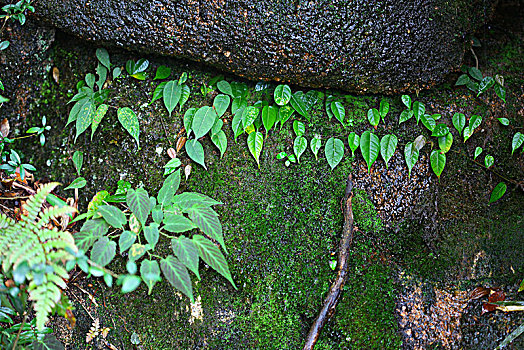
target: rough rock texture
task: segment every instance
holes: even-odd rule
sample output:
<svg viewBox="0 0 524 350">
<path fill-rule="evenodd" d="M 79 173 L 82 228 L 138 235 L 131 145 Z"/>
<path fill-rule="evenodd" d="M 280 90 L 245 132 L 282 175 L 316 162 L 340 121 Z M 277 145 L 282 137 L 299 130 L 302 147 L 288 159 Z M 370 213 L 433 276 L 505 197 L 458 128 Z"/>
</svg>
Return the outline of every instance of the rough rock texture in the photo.
<svg viewBox="0 0 524 350">
<path fill-rule="evenodd" d="M 462 0 L 402 0 L 373 1 L 353 0 L 287 0 L 212 0 L 128 0 L 36 0 L 36 15 L 61 29 L 100 44 L 110 44 L 156 54 L 176 56 L 207 63 L 246 78 L 284 81 L 311 87 L 334 87 L 357 92 L 395 92 L 421 89 L 442 81 L 446 74 L 460 66 L 467 41 L 467 36 L 491 14 L 495 0 L 472 1 Z"/>
</svg>

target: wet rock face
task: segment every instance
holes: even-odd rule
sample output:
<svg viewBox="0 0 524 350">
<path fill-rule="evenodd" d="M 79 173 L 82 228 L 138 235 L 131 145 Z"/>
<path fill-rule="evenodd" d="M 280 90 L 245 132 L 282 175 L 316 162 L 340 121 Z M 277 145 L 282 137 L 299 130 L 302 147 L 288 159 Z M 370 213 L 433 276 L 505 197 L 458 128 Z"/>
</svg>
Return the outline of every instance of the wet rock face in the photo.
<svg viewBox="0 0 524 350">
<path fill-rule="evenodd" d="M 495 0 L 476 1 L 458 0 L 449 1 L 439 0 L 389 0 L 385 1 L 341 0 L 336 1 L 320 0 L 217 0 L 213 1 L 195 0 L 91 0 L 36 0 L 36 13 L 40 18 L 64 30 L 101 45 L 110 44 L 146 52 L 181 57 L 209 64 L 247 78 L 283 81 L 310 87 L 333 87 L 358 92 L 381 92 L 390 93 L 425 88 L 443 80 L 446 74 L 460 66 L 465 48 L 466 36 L 488 17 Z"/>
</svg>

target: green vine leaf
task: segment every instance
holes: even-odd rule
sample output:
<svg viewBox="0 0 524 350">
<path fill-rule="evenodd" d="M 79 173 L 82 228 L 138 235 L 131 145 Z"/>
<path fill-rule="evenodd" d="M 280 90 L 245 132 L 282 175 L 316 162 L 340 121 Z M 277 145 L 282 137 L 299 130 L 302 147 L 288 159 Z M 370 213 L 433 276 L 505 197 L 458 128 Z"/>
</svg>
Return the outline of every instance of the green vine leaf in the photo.
<svg viewBox="0 0 524 350">
<path fill-rule="evenodd" d="M 250 106 L 245 109 L 243 114 L 242 117 L 242 123 L 245 131 L 245 129 L 246 129 L 253 124 L 258 117 L 259 113 L 259 109 L 253 106 Z"/>
<path fill-rule="evenodd" d="M 505 193 L 507 189 L 507 185 L 504 182 L 500 182 L 500 183 L 496 185 L 491 194 L 489 202 L 490 204 L 500 199 Z"/>
<path fill-rule="evenodd" d="M 196 108 L 190 108 L 185 112 L 183 120 L 184 124 L 184 127 L 186 131 L 187 137 L 189 137 L 192 131 L 191 126 L 192 128 L 193 119 L 195 114 L 197 110 Z"/>
<path fill-rule="evenodd" d="M 279 112 L 279 118 L 278 118 L 281 124 L 280 127 L 281 130 L 283 126 L 292 116 L 293 116 L 294 112 L 293 108 L 291 106 L 287 105 L 280 107 Z"/>
<path fill-rule="evenodd" d="M 451 148 L 453 141 L 453 137 L 450 131 L 444 136 L 442 136 L 438 138 L 439 147 L 442 151 L 443 153 L 447 153 Z"/>
<path fill-rule="evenodd" d="M 264 106 L 262 110 L 262 120 L 264 127 L 266 131 L 266 137 L 268 136 L 267 135 L 271 129 L 275 124 L 277 120 L 278 112 L 279 111 L 277 107 L 271 106 Z"/>
<path fill-rule="evenodd" d="M 495 84 L 495 80 L 492 77 L 488 76 L 482 79 L 479 84 L 479 90 L 477 94 L 477 98 L 479 96 L 490 88 Z"/>
<path fill-rule="evenodd" d="M 409 109 L 411 109 L 411 99 L 409 95 L 403 95 L 402 94 L 401 99 L 405 106 Z"/>
<path fill-rule="evenodd" d="M 510 122 L 509 119 L 505 118 L 497 118 L 502 125 L 507 126 L 508 126 Z"/>
<path fill-rule="evenodd" d="M 146 190 L 142 188 L 136 190 L 132 189 L 128 189 L 126 196 L 126 203 L 131 211 L 142 225 L 144 225 L 151 211 L 154 206 L 151 201 Z"/>
<path fill-rule="evenodd" d="M 106 49 L 102 48 L 100 48 L 96 50 L 96 56 L 100 63 L 104 66 L 109 70 L 111 67 L 111 65 L 109 55 Z"/>
<path fill-rule="evenodd" d="M 348 137 L 348 143 L 352 153 L 353 158 L 355 156 L 355 152 L 358 148 L 360 144 L 360 137 L 354 132 L 352 132 Z"/>
<path fill-rule="evenodd" d="M 190 96 L 191 91 L 189 86 L 185 84 L 181 85 L 181 94 L 179 102 L 180 111 L 182 109 L 185 104 L 188 100 Z"/>
<path fill-rule="evenodd" d="M 294 145 L 294 152 L 297 157 L 297 161 L 300 162 L 300 156 L 303 154 L 307 147 L 307 141 L 305 137 L 299 136 L 295 138 Z"/>
<path fill-rule="evenodd" d="M 276 104 L 280 106 L 284 106 L 284 105 L 288 104 L 291 98 L 291 88 L 287 85 L 283 84 L 276 86 L 274 93 L 274 99 Z"/>
<path fill-rule="evenodd" d="M 240 136 L 244 131 L 242 124 L 243 115 L 245 110 L 245 107 L 240 107 L 236 112 L 232 120 L 231 124 L 234 135 L 234 141 L 236 142 L 238 136 Z"/>
<path fill-rule="evenodd" d="M 157 68 L 155 76 L 153 80 L 160 80 L 168 78 L 171 75 L 172 69 L 166 66 L 162 65 Z"/>
<path fill-rule="evenodd" d="M 310 148 L 312 152 L 315 156 L 316 160 L 318 160 L 318 153 L 321 147 L 322 143 L 322 142 L 319 136 L 318 135 L 314 135 L 316 136 L 312 138 L 310 142 Z"/>
<path fill-rule="evenodd" d="M 89 98 L 85 97 L 76 102 L 73 106 L 69 114 L 68 120 L 66 124 L 66 126 L 75 121 L 76 121 L 79 113 L 83 108 L 86 103 L 92 103 L 92 102 Z"/>
<path fill-rule="evenodd" d="M 173 287 L 177 289 L 190 298 L 191 302 L 194 303 L 193 291 L 192 286 L 191 280 L 188 272 L 186 268 L 178 259 L 170 255 L 165 258 L 161 260 L 160 266 L 163 273 L 166 278 Z"/>
<path fill-rule="evenodd" d="M 390 107 L 389 103 L 387 100 L 383 99 L 382 98 L 379 107 L 379 112 L 382 119 L 385 123 L 385 118 L 389 111 Z"/>
<path fill-rule="evenodd" d="M 227 253 L 226 247 L 223 235 L 222 226 L 219 220 L 218 215 L 212 208 L 208 207 L 202 207 L 194 206 L 186 210 L 190 218 L 194 224 L 207 235 L 218 242 Z"/>
<path fill-rule="evenodd" d="M 213 108 L 215 109 L 216 113 L 219 118 L 225 113 L 230 104 L 231 100 L 229 96 L 222 94 L 220 94 L 215 97 L 213 104 Z"/>
<path fill-rule="evenodd" d="M 119 238 L 119 243 L 120 254 L 121 254 L 126 251 L 135 243 L 137 236 L 134 232 L 129 231 L 125 230 L 127 231 L 123 231 Z"/>
<path fill-rule="evenodd" d="M 164 217 L 163 222 L 165 226 L 163 228 L 168 231 L 174 233 L 179 233 L 188 231 L 192 230 L 196 227 L 194 223 L 183 215 L 170 213 L 165 213 Z"/>
<path fill-rule="evenodd" d="M 366 163 L 368 167 L 368 172 L 370 172 L 371 167 L 378 157 L 379 152 L 380 148 L 380 142 L 379 137 L 369 131 L 365 131 L 360 138 L 360 146 L 361 152 Z"/>
<path fill-rule="evenodd" d="M 94 103 L 90 100 L 89 100 L 81 106 L 76 118 L 76 129 L 75 144 L 79 135 L 81 135 L 92 123 L 94 119 L 96 112 Z"/>
<path fill-rule="evenodd" d="M 121 210 L 116 207 L 109 205 L 102 205 L 98 207 L 98 211 L 102 216 L 106 222 L 110 225 L 115 228 L 122 229 L 127 222 L 126 216 Z"/>
<path fill-rule="evenodd" d="M 260 164 L 259 159 L 263 146 L 263 136 L 261 132 L 256 131 L 249 134 L 248 137 L 247 141 L 249 150 L 252 155 L 255 159 L 259 168 L 260 168 Z"/>
<path fill-rule="evenodd" d="M 180 172 L 180 168 L 178 170 L 171 174 L 165 179 L 161 188 L 158 193 L 157 197 L 158 203 L 165 207 L 166 206 L 172 203 L 173 198 L 180 185 L 181 177 Z"/>
<path fill-rule="evenodd" d="M 399 124 L 400 124 L 412 118 L 413 116 L 413 111 L 411 110 L 405 109 L 407 110 L 402 111 L 399 118 Z"/>
<path fill-rule="evenodd" d="M 419 122 L 422 116 L 424 116 L 425 112 L 425 106 L 422 102 L 416 101 L 413 104 L 413 113 L 416 119 L 418 125 Z"/>
<path fill-rule="evenodd" d="M 223 80 L 222 80 L 218 82 L 217 85 L 218 90 L 224 94 L 228 95 L 233 98 L 234 96 L 231 86 L 227 81 Z"/>
<path fill-rule="evenodd" d="M 497 83 L 494 88 L 496 95 L 505 102 L 506 102 L 506 90 L 504 87 Z"/>
<path fill-rule="evenodd" d="M 141 262 L 140 272 L 141 278 L 148 287 L 148 295 L 150 295 L 154 286 L 157 282 L 161 281 L 159 265 L 157 261 L 153 260 L 145 260 Z"/>
<path fill-rule="evenodd" d="M 198 272 L 199 257 L 198 250 L 192 240 L 182 235 L 176 239 L 176 237 L 171 240 L 172 249 L 176 257 L 191 271 L 196 275 L 199 280 L 200 280 L 199 270 Z"/>
<path fill-rule="evenodd" d="M 222 253 L 220 252 L 219 248 L 208 239 L 201 235 L 194 235 L 192 239 L 199 252 L 199 256 L 210 266 L 223 276 L 230 282 L 236 290 L 237 288 L 235 284 L 230 273 L 228 265 L 226 260 Z"/>
<path fill-rule="evenodd" d="M 185 145 L 185 149 L 188 156 L 194 161 L 199 164 L 207 170 L 205 163 L 204 155 L 204 151 L 203 147 L 201 143 L 195 139 L 194 140 L 190 140 L 186 141 Z"/>
<path fill-rule="evenodd" d="M 369 123 L 370 123 L 376 130 L 381 118 L 379 111 L 375 108 L 371 109 L 369 109 L 367 114 Z"/>
<path fill-rule="evenodd" d="M 512 155 L 524 142 L 524 134 L 520 133 L 521 132 L 516 132 L 512 140 Z"/>
<path fill-rule="evenodd" d="M 432 132 L 432 135 L 430 136 L 437 137 L 441 137 L 447 135 L 449 132 L 449 128 L 446 124 L 440 123 L 436 125 Z"/>
<path fill-rule="evenodd" d="M 325 154 L 327 161 L 330 166 L 332 170 L 340 163 L 343 157 L 344 153 L 344 146 L 343 142 L 339 139 L 332 137 L 326 142 L 325 150 Z"/>
<path fill-rule="evenodd" d="M 204 136 L 210 131 L 214 124 L 217 118 L 215 113 L 212 107 L 207 106 L 203 106 L 196 111 L 194 115 L 192 120 L 191 129 L 195 135 L 195 139 L 199 139 Z"/>
<path fill-rule="evenodd" d="M 456 113 L 453 115 L 452 122 L 455 128 L 459 133 L 460 136 L 462 133 L 463 128 L 464 130 L 466 120 L 465 115 L 461 113 Z"/>
<path fill-rule="evenodd" d="M 72 157 L 73 162 L 78 176 L 80 176 L 80 174 L 83 164 L 83 153 L 80 151 L 75 151 Z"/>
<path fill-rule="evenodd" d="M 303 94 L 301 91 L 299 91 L 292 95 L 290 99 L 291 106 L 302 116 L 306 118 L 309 122 L 310 118 L 308 114 L 307 109 L 307 108 L 302 98 Z"/>
<path fill-rule="evenodd" d="M 91 126 L 92 131 L 91 134 L 91 141 L 98 126 L 107 112 L 109 108 L 109 106 L 105 104 L 101 104 L 97 109 Z"/>
<path fill-rule="evenodd" d="M 161 82 L 155 89 L 152 95 L 152 99 L 149 104 L 150 105 L 157 100 L 161 99 L 163 96 L 164 89 L 167 82 Z"/>
<path fill-rule="evenodd" d="M 428 130 L 433 131 L 436 125 L 436 121 L 435 121 L 434 117 L 428 114 L 423 114 L 422 116 L 421 114 L 420 120 L 421 120 L 423 124 Z"/>
<path fill-rule="evenodd" d="M 386 166 L 387 169 L 388 167 L 388 163 L 391 158 L 395 152 L 397 147 L 398 142 L 398 138 L 394 135 L 390 134 L 392 135 L 386 135 L 381 139 L 380 144 L 380 151 L 381 155 L 385 162 Z"/>
<path fill-rule="evenodd" d="M 87 182 L 84 177 L 79 177 L 72 181 L 70 185 L 65 188 L 64 189 L 64 190 L 73 189 L 78 189 L 82 188 L 86 186 Z"/>
<path fill-rule="evenodd" d="M 413 142 L 410 142 L 406 144 L 404 152 L 407 165 L 408 169 L 408 177 L 410 178 L 412 169 L 418 160 L 419 154 L 419 150 L 415 146 Z"/>
<path fill-rule="evenodd" d="M 128 107 L 119 108 L 117 112 L 118 119 L 121 124 L 136 141 L 139 147 L 139 122 L 137 117 L 135 113 Z"/>
<path fill-rule="evenodd" d="M 337 120 L 343 125 L 344 125 L 344 121 L 346 114 L 345 108 L 342 103 L 337 101 L 338 102 L 332 102 L 331 105 L 331 111 Z"/>
<path fill-rule="evenodd" d="M 116 244 L 114 241 L 110 241 L 108 237 L 101 237 L 95 242 L 91 251 L 91 260 L 97 264 L 103 267 L 110 263 L 116 254 Z"/>
<path fill-rule="evenodd" d="M 474 161 L 483 151 L 484 150 L 480 147 L 476 147 L 474 154 Z"/>
<path fill-rule="evenodd" d="M 164 104 L 170 116 L 178 103 L 180 101 L 182 90 L 181 86 L 178 83 L 178 81 L 168 81 L 163 90 L 163 98 Z"/>
<path fill-rule="evenodd" d="M 446 162 L 446 154 L 438 150 L 433 150 L 430 156 L 430 160 L 431 166 L 434 172 L 437 176 L 439 178 L 445 166 Z"/>
<path fill-rule="evenodd" d="M 217 133 L 212 135 L 211 139 L 214 144 L 219 150 L 221 154 L 221 158 L 222 158 L 227 148 L 227 138 L 224 132 L 224 131 L 221 130 Z"/>
<path fill-rule="evenodd" d="M 159 239 L 159 225 L 156 223 L 151 223 L 150 225 L 146 226 L 145 225 L 143 229 L 144 231 L 144 235 L 147 241 L 151 247 L 151 249 L 154 249 Z"/>
<path fill-rule="evenodd" d="M 297 120 L 296 119 L 293 123 L 293 129 L 297 137 L 302 136 L 304 135 L 305 131 L 305 124 Z"/>
<path fill-rule="evenodd" d="M 488 154 L 488 155 L 485 156 L 485 160 L 484 161 L 486 168 L 489 168 L 494 165 L 494 157 Z"/>
</svg>

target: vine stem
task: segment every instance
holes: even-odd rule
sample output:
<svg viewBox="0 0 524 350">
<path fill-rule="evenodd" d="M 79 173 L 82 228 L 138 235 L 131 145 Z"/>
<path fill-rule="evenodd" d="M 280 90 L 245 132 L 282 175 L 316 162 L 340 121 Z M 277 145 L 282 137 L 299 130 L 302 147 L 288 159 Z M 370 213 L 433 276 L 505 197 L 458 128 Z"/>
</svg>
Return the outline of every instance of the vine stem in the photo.
<svg viewBox="0 0 524 350">
<path fill-rule="evenodd" d="M 18 332 L 17 331 L 17 335 L 13 344 L 12 349 L 16 349 L 16 346 L 19 340 L 21 332 L 24 326 L 27 321 L 28 314 L 29 313 L 25 312 L 23 320 Z M 34 302 L 31 307 L 32 310 L 34 304 Z"/>
</svg>

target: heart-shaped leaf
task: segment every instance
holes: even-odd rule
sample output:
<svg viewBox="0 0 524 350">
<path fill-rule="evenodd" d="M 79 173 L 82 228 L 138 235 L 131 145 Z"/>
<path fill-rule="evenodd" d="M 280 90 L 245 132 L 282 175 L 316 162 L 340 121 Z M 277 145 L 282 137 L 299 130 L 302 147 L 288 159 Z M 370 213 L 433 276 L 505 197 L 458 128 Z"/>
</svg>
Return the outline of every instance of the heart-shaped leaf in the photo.
<svg viewBox="0 0 524 350">
<path fill-rule="evenodd" d="M 321 144 L 322 142 L 319 136 L 318 135 L 314 135 L 316 136 L 312 138 L 310 142 L 310 148 L 313 153 L 314 154 L 316 159 L 318 160 L 318 152 L 321 147 Z"/>
<path fill-rule="evenodd" d="M 369 123 L 376 129 L 380 121 L 380 114 L 378 110 L 374 108 L 373 109 L 369 109 L 367 114 Z"/>
<path fill-rule="evenodd" d="M 95 263 L 103 267 L 110 263 L 116 254 L 116 244 L 114 241 L 110 241 L 109 238 L 104 236 L 100 238 L 95 242 L 91 251 L 91 260 Z"/>
<path fill-rule="evenodd" d="M 228 95 L 233 98 L 234 96 L 231 86 L 227 81 L 223 80 L 222 80 L 218 82 L 217 85 L 218 90 L 224 94 Z"/>
<path fill-rule="evenodd" d="M 191 128 L 195 135 L 195 139 L 198 139 L 204 136 L 210 131 L 214 124 L 217 118 L 216 114 L 212 108 L 208 106 L 203 106 L 196 111 L 193 117 L 192 121 Z"/>
<path fill-rule="evenodd" d="M 291 105 L 298 113 L 304 117 L 309 121 L 310 119 L 309 114 L 308 116 L 307 108 L 302 98 L 303 93 L 300 91 L 292 95 L 290 99 Z"/>
<path fill-rule="evenodd" d="M 141 277 L 144 282 L 148 287 L 148 295 L 150 295 L 154 286 L 157 282 L 161 281 L 160 273 L 160 269 L 157 261 L 153 260 L 144 260 L 141 264 L 140 273 Z"/>
<path fill-rule="evenodd" d="M 391 158 L 395 152 L 397 147 L 398 142 L 398 138 L 394 135 L 386 135 L 381 139 L 380 144 L 380 151 L 381 155 L 385 162 L 386 166 L 387 169 L 388 167 L 388 163 Z"/>
<path fill-rule="evenodd" d="M 249 150 L 252 155 L 255 159 L 259 168 L 260 168 L 260 164 L 259 159 L 263 146 L 263 134 L 260 132 L 256 131 L 249 134 L 248 137 L 247 141 Z"/>
<path fill-rule="evenodd" d="M 291 96 L 291 88 L 287 85 L 283 84 L 276 86 L 274 93 L 274 99 L 276 104 L 280 106 L 283 106 L 290 102 Z"/>
<path fill-rule="evenodd" d="M 474 159 L 476 159 L 483 151 L 484 150 L 480 147 L 476 147 L 474 154 Z"/>
<path fill-rule="evenodd" d="M 502 197 L 505 193 L 507 189 L 507 185 L 503 182 L 498 183 L 496 186 L 493 190 L 490 197 L 489 203 L 492 203 L 496 201 Z"/>
<path fill-rule="evenodd" d="M 388 112 L 389 112 L 390 106 L 388 101 L 382 98 L 379 107 L 379 109 L 380 115 L 383 121 L 385 121 L 385 118 Z"/>
<path fill-rule="evenodd" d="M 432 135 L 430 136 L 439 137 L 444 136 L 448 134 L 449 133 L 449 129 L 447 125 L 442 123 L 440 123 L 436 125 L 432 132 Z"/>
<path fill-rule="evenodd" d="M 139 122 L 137 117 L 135 113 L 128 107 L 119 108 L 117 112 L 118 119 L 121 124 L 136 141 L 139 147 L 139 136 L 140 132 L 139 127 Z"/>
<path fill-rule="evenodd" d="M 453 137 L 450 131 L 449 133 L 444 136 L 439 137 L 438 139 L 439 147 L 443 153 L 447 153 L 451 148 L 453 141 Z"/>
<path fill-rule="evenodd" d="M 205 163 L 204 155 L 204 151 L 203 147 L 201 143 L 195 139 L 193 140 L 188 140 L 185 144 L 185 148 L 186 152 L 191 159 L 197 163 L 201 165 L 207 170 Z"/>
<path fill-rule="evenodd" d="M 379 137 L 369 131 L 365 131 L 360 138 L 360 146 L 361 152 L 366 163 L 368 167 L 368 172 L 369 172 L 373 164 L 377 160 L 380 149 L 380 142 Z"/>
<path fill-rule="evenodd" d="M 494 165 L 494 157 L 488 154 L 488 155 L 485 156 L 485 160 L 484 161 L 486 168 L 489 168 Z"/>
<path fill-rule="evenodd" d="M 258 108 L 253 106 L 250 106 L 245 109 L 243 114 L 242 117 L 242 123 L 245 129 L 254 123 L 258 117 L 259 113 L 260 112 Z"/>
<path fill-rule="evenodd" d="M 157 68 L 155 76 L 153 80 L 159 80 L 168 78 L 171 74 L 171 68 L 170 68 L 166 66 L 162 65 Z"/>
<path fill-rule="evenodd" d="M 405 159 L 407 164 L 408 170 L 408 176 L 410 177 L 412 169 L 418 160 L 419 155 L 419 151 L 415 146 L 413 142 L 410 142 L 406 144 L 404 152 L 405 154 Z"/>
<path fill-rule="evenodd" d="M 307 147 L 307 141 L 304 137 L 300 136 L 299 136 L 295 138 L 294 145 L 294 152 L 297 157 L 297 161 L 300 162 L 300 156 L 303 154 Z"/>
<path fill-rule="evenodd" d="M 354 132 L 352 132 L 348 137 L 348 143 L 352 153 L 353 158 L 355 156 L 355 152 L 358 148 L 360 144 L 360 137 Z"/>
<path fill-rule="evenodd" d="M 293 129 L 297 137 L 299 136 L 303 136 L 305 132 L 305 124 L 299 121 L 295 120 L 293 123 Z"/>
<path fill-rule="evenodd" d="M 520 133 L 521 132 L 516 132 L 512 140 L 512 155 L 524 142 L 524 134 Z"/>
<path fill-rule="evenodd" d="M 278 118 L 281 124 L 280 127 L 281 130 L 283 126 L 286 122 L 288 120 L 293 116 L 294 112 L 293 108 L 291 106 L 287 105 L 280 107 L 279 112 L 279 118 Z"/>
<path fill-rule="evenodd" d="M 222 116 L 226 111 L 229 106 L 231 100 L 229 96 L 222 94 L 220 94 L 215 97 L 213 104 L 213 107 L 215 110 L 218 117 L 222 117 Z"/>
<path fill-rule="evenodd" d="M 455 128 L 459 133 L 460 136 L 462 133 L 463 128 L 464 130 L 466 120 L 465 115 L 461 113 L 456 113 L 453 115 L 452 122 Z"/>
<path fill-rule="evenodd" d="M 178 83 L 178 81 L 168 81 L 163 90 L 163 98 L 164 104 L 170 115 L 171 115 L 176 106 L 180 100 L 182 91 L 181 87 Z"/>
<path fill-rule="evenodd" d="M 446 162 L 446 157 L 444 153 L 438 150 L 433 150 L 430 156 L 430 160 L 431 166 L 434 172 L 437 176 L 439 178 L 445 166 Z"/>
<path fill-rule="evenodd" d="M 188 100 L 191 92 L 189 86 L 185 84 L 181 85 L 181 94 L 179 102 L 180 111 L 182 109 L 185 104 Z"/>
<path fill-rule="evenodd" d="M 329 165 L 333 169 L 339 164 L 343 157 L 344 153 L 344 146 L 343 142 L 339 139 L 331 137 L 326 143 L 325 150 L 325 155 Z"/>
<path fill-rule="evenodd" d="M 345 117 L 346 114 L 345 109 L 342 103 L 337 101 L 338 102 L 332 102 L 331 105 L 331 111 L 337 120 L 343 125 L 344 125 L 344 121 Z"/>
<path fill-rule="evenodd" d="M 277 119 L 278 113 L 278 108 L 274 106 L 264 106 L 262 110 L 262 121 L 267 135 L 269 131 L 274 126 Z"/>
<path fill-rule="evenodd" d="M 100 48 L 96 50 L 96 56 L 101 64 L 107 68 L 109 70 L 111 67 L 109 55 L 106 49 L 102 48 Z"/>
<path fill-rule="evenodd" d="M 219 150 L 221 154 L 221 158 L 222 158 L 227 148 L 227 138 L 224 132 L 224 131 L 221 130 L 217 133 L 212 135 L 211 139 L 213 143 Z"/>
</svg>

